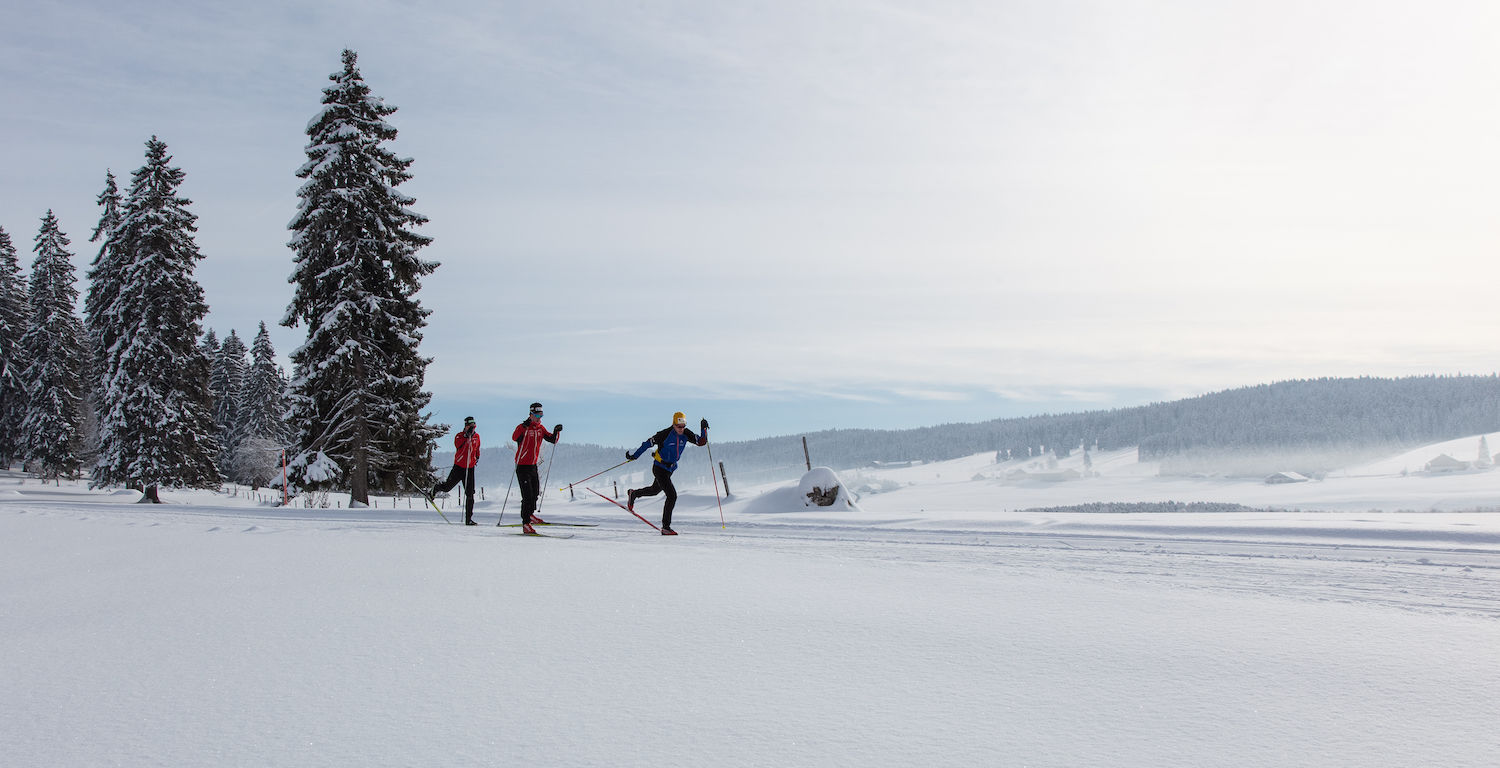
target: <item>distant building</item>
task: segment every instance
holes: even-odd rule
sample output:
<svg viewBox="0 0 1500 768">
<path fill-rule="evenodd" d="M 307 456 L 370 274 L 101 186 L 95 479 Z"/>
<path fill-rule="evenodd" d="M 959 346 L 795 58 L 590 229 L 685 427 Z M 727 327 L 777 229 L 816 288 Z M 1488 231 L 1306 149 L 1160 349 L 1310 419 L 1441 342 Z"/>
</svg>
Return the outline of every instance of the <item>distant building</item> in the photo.
<svg viewBox="0 0 1500 768">
<path fill-rule="evenodd" d="M 1460 461 L 1446 454 L 1442 454 L 1427 463 L 1425 467 L 1425 471 L 1431 473 L 1437 473 L 1456 472 L 1469 470 L 1472 465 L 1468 462 Z"/>
<path fill-rule="evenodd" d="M 1038 472 L 1028 472 L 1021 470 L 1014 470 L 1006 474 L 1005 479 L 1010 482 L 1038 481 L 1043 482 L 1063 482 L 1080 479 L 1083 475 L 1075 469 L 1064 469 L 1060 471 Z"/>
<path fill-rule="evenodd" d="M 1308 482 L 1309 478 L 1296 472 L 1285 471 L 1283 472 L 1278 472 L 1269 476 L 1265 480 L 1265 484 L 1286 484 L 1293 483 Z"/>
</svg>

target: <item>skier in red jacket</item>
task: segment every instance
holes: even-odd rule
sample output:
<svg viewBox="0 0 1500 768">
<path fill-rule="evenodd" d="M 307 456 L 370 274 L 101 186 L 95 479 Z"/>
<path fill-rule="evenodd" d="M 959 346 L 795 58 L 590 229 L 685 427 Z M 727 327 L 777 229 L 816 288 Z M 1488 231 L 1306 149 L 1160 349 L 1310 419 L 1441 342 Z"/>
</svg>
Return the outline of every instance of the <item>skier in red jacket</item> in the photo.
<svg viewBox="0 0 1500 768">
<path fill-rule="evenodd" d="M 464 429 L 454 438 L 455 450 L 454 465 L 445 481 L 434 486 L 431 495 L 435 497 L 438 493 L 448 491 L 455 487 L 459 482 L 463 482 L 466 496 L 465 503 L 465 525 L 476 525 L 473 519 L 475 484 L 474 469 L 480 456 L 481 440 L 474 417 L 470 416 L 464 419 Z"/>
<path fill-rule="evenodd" d="M 543 520 L 535 515 L 541 484 L 538 467 L 541 457 L 541 444 L 544 440 L 556 444 L 563 426 L 558 423 L 550 433 L 542 424 L 543 408 L 541 403 L 535 402 L 530 405 L 528 418 L 516 427 L 511 438 L 517 443 L 515 469 L 517 481 L 522 497 L 521 513 L 523 533 L 536 534 L 532 524 L 543 524 Z"/>
</svg>

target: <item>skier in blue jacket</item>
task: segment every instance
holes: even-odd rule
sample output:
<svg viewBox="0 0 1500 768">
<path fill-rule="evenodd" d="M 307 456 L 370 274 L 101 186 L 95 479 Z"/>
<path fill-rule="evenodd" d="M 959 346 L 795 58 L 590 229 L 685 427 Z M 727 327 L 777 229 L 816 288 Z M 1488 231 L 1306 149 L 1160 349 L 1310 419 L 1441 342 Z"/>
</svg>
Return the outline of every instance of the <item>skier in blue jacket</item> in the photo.
<svg viewBox="0 0 1500 768">
<path fill-rule="evenodd" d="M 661 531 L 662 535 L 677 535 L 670 525 L 677 494 L 672 481 L 672 474 L 675 470 L 683 452 L 688 445 L 706 446 L 708 423 L 705 418 L 700 420 L 701 437 L 688 430 L 685 415 L 677 411 L 673 416 L 672 426 L 662 430 L 646 440 L 634 452 L 626 451 L 627 459 L 633 461 L 655 446 L 652 469 L 654 483 L 646 488 L 629 490 L 627 496 L 627 507 L 633 512 L 636 498 L 656 495 L 664 492 L 666 497 L 663 513 Z"/>
</svg>

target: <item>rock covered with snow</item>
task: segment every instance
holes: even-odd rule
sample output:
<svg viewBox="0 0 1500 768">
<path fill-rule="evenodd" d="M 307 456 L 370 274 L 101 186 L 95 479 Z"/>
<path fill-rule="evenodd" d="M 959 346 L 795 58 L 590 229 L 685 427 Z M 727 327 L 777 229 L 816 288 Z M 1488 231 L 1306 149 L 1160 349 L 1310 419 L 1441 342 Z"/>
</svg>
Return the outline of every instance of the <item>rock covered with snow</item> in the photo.
<svg viewBox="0 0 1500 768">
<path fill-rule="evenodd" d="M 814 467 L 802 477 L 799 483 L 799 492 L 807 506 L 847 508 L 853 507 L 850 495 L 834 471 L 827 467 Z"/>
<path fill-rule="evenodd" d="M 844 511 L 850 510 L 859 511 L 855 496 L 850 492 L 832 469 L 825 467 L 816 467 L 802 476 L 797 485 L 779 488 L 764 494 L 748 503 L 743 511 L 754 514 L 768 514 L 798 512 L 811 510 Z"/>
</svg>

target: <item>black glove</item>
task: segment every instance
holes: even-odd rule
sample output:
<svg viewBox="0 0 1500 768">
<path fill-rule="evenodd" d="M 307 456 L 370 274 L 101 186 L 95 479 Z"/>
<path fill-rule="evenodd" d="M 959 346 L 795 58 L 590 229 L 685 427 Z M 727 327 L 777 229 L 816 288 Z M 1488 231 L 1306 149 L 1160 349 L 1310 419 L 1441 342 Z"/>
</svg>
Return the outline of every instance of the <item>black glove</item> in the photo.
<svg viewBox="0 0 1500 768">
<path fill-rule="evenodd" d="M 625 454 L 627 461 L 632 461 L 636 460 L 636 457 L 632 455 L 629 451 L 626 451 Z"/>
<path fill-rule="evenodd" d="M 700 426 L 701 430 L 705 431 L 710 427 L 706 419 L 700 419 Z"/>
<path fill-rule="evenodd" d="M 563 428 L 562 424 L 556 424 L 553 430 L 554 434 L 561 432 Z"/>
</svg>

